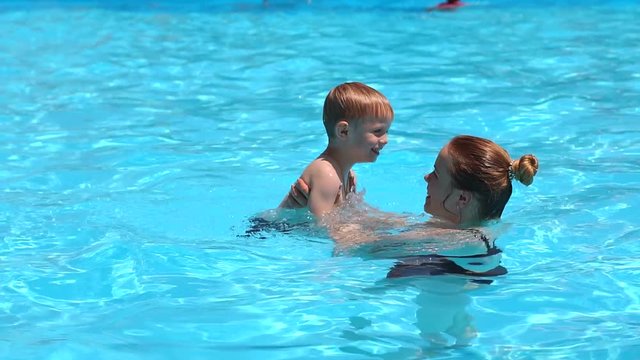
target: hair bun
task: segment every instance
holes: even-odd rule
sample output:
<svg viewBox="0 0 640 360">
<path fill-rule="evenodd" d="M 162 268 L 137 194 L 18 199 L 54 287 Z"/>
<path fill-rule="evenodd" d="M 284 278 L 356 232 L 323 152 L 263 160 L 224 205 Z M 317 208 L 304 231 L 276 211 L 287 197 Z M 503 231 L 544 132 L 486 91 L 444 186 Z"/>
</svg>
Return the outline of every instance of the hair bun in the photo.
<svg viewBox="0 0 640 360">
<path fill-rule="evenodd" d="M 513 161 L 512 166 L 512 170 L 514 178 L 523 184 L 527 186 L 533 182 L 533 179 L 537 172 L 538 168 L 538 161 L 536 157 L 532 154 L 523 155 L 519 160 Z"/>
</svg>

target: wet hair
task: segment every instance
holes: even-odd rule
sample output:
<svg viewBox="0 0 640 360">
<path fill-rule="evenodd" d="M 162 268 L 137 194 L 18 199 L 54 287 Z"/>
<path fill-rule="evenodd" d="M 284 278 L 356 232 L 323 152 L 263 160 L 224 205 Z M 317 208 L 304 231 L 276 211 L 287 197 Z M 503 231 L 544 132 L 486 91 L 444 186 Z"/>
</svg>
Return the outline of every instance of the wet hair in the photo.
<svg viewBox="0 0 640 360">
<path fill-rule="evenodd" d="M 389 101 L 382 93 L 362 83 L 356 82 L 347 82 L 333 88 L 328 94 L 325 99 L 323 110 L 323 122 L 328 135 L 330 139 L 334 137 L 334 128 L 337 123 L 342 120 L 350 121 L 370 118 L 381 119 L 393 119 L 394 113 Z"/>
<path fill-rule="evenodd" d="M 470 191 L 475 194 L 479 201 L 478 215 L 481 220 L 499 219 L 512 193 L 512 178 L 528 186 L 532 183 L 538 169 L 538 159 L 530 153 L 512 161 L 507 151 L 500 146 L 490 140 L 473 136 L 463 135 L 452 138 L 447 147 L 451 165 L 450 172 L 453 180 L 454 186 L 462 190 Z"/>
</svg>

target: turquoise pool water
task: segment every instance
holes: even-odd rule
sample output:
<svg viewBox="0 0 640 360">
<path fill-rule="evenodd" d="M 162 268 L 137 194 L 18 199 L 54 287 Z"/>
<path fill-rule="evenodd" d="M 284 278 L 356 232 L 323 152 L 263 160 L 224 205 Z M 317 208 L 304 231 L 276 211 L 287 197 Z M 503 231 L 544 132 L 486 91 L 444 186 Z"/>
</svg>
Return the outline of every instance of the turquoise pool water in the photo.
<svg viewBox="0 0 640 360">
<path fill-rule="evenodd" d="M 397 2 L 281 1 L 266 9 L 249 0 L 212 4 L 193 0 L 181 5 L 165 2 L 7 2 L 0 5 L 0 159 L 0 359 L 424 359 L 636 359 L 640 357 L 640 244 L 640 64 L 640 8 L 636 2 L 546 3 L 487 1 L 451 14 L 426 14 L 420 9 L 435 2 L 403 1 Z M 266 233 L 265 238 L 242 237 L 250 215 L 276 206 L 301 169 L 326 146 L 320 111 L 326 91 L 342 81 L 364 81 L 385 93 L 397 110 L 388 145 L 376 164 L 358 165 L 359 185 L 367 202 L 382 209 L 420 215 L 425 193 L 423 174 L 430 170 L 438 149 L 454 135 L 464 133 L 490 137 L 518 156 L 531 151 L 539 157 L 541 169 L 532 187 L 517 186 L 502 219 L 511 228 L 497 240 L 510 273 L 486 287 L 446 296 L 447 282 L 425 279 L 395 284 L 383 280 L 394 260 L 334 255 L 332 241 L 318 232 Z M 433 346 L 419 334 L 439 314 L 453 311 L 472 318 L 477 336 L 467 348 Z"/>
</svg>

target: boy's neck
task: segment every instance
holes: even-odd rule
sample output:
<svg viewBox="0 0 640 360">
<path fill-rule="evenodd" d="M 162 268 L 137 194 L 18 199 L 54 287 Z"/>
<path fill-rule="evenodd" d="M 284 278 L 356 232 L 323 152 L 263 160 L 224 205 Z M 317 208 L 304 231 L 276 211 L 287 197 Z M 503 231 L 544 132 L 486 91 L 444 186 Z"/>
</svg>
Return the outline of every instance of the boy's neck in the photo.
<svg viewBox="0 0 640 360">
<path fill-rule="evenodd" d="M 320 157 L 324 157 L 331 163 L 342 178 L 343 181 L 348 178 L 349 173 L 355 162 L 348 160 L 345 156 L 341 149 L 337 147 L 329 145 L 321 154 Z"/>
</svg>

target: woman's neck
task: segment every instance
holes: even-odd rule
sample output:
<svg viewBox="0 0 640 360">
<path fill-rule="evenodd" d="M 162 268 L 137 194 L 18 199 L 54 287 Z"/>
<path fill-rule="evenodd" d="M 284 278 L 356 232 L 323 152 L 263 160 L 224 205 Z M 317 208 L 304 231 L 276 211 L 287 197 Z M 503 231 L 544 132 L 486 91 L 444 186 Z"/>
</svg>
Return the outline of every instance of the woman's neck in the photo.
<svg viewBox="0 0 640 360">
<path fill-rule="evenodd" d="M 465 221 L 457 223 L 444 218 L 437 217 L 433 217 L 429 220 L 430 226 L 439 227 L 449 229 L 465 229 L 477 227 L 482 226 L 483 222 L 479 220 L 469 221 Z"/>
</svg>

